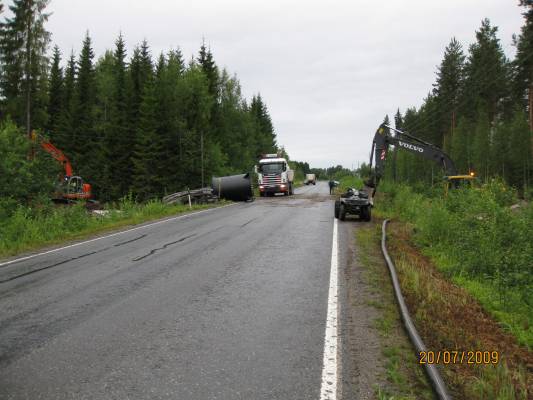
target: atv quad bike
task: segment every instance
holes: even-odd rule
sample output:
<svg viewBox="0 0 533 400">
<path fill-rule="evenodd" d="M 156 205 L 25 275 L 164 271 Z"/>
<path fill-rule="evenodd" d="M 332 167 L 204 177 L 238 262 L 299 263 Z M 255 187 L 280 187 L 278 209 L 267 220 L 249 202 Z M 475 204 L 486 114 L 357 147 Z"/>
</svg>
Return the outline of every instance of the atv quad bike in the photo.
<svg viewBox="0 0 533 400">
<path fill-rule="evenodd" d="M 341 195 L 339 199 L 335 201 L 334 212 L 335 217 L 343 221 L 346 219 L 346 215 L 350 214 L 355 215 L 359 215 L 360 219 L 366 221 L 371 221 L 371 212 L 372 204 L 366 191 L 353 188 L 349 188 L 345 193 Z"/>
</svg>

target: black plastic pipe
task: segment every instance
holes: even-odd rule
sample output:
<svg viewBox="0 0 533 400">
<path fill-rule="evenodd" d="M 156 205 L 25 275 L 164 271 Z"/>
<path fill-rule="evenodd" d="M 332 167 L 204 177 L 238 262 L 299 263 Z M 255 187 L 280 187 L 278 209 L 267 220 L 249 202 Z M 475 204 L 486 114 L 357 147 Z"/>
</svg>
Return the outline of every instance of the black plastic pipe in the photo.
<svg viewBox="0 0 533 400">
<path fill-rule="evenodd" d="M 404 299 L 401 290 L 397 275 L 395 266 L 386 249 L 386 226 L 389 220 L 384 220 L 382 227 L 382 233 L 381 248 L 390 273 L 395 294 L 396 299 L 400 308 L 400 311 L 403 322 L 411 341 L 415 348 L 419 357 L 421 352 L 426 352 L 427 348 L 418 333 L 409 313 Z M 424 365 L 428 376 L 438 398 L 442 400 L 450 400 L 452 399 L 447 390 L 444 382 L 435 364 L 424 363 Z"/>
</svg>

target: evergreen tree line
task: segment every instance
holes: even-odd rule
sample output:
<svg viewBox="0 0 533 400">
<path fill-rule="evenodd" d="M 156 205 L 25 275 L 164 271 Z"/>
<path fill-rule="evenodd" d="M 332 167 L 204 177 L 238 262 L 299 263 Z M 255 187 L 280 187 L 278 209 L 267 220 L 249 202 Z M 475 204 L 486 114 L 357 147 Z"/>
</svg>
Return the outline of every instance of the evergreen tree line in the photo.
<svg viewBox="0 0 533 400">
<path fill-rule="evenodd" d="M 13 17 L 5 17 L 0 25 L 0 120 L 11 120 L 28 134 L 34 129 L 44 135 L 70 158 L 76 173 L 92 184 L 97 198 L 104 201 L 117 199 L 131 192 L 141 201 L 184 189 L 210 185 L 210 177 L 250 171 L 260 153 L 277 152 L 276 136 L 266 105 L 259 94 L 248 101 L 243 97 L 238 77 L 218 67 L 210 50 L 203 42 L 197 56 L 186 62 L 179 48 L 172 49 L 154 58 L 146 40 L 136 46 L 132 54 L 128 55 L 122 34 L 115 40 L 114 47 L 96 60 L 89 32 L 85 36 L 80 54 L 64 56 L 56 45 L 48 58 L 51 35 L 46 29 L 48 0 L 14 0 L 10 8 Z"/>
<path fill-rule="evenodd" d="M 533 115 L 532 105 L 533 89 L 533 0 L 522 0 L 520 4 L 524 9 L 524 24 L 519 35 L 513 38 L 516 51 L 515 60 L 510 60 L 505 56 L 497 34 L 498 29 L 485 18 L 476 34 L 476 41 L 470 45 L 466 54 L 461 44 L 453 37 L 445 50 L 443 59 L 436 73 L 436 81 L 420 108 L 409 108 L 402 114 L 399 109 L 394 117 L 394 124 L 397 129 L 402 129 L 445 150 L 452 157 L 460 174 L 473 172 L 484 181 L 497 175 L 521 191 L 530 187 L 533 182 L 533 137 L 532 133 Z M 423 181 L 427 182 L 441 180 L 443 173 L 438 166 L 406 152 L 394 149 L 387 166 L 387 175 L 395 180 L 413 182 Z M 384 122 L 390 123 L 387 115 Z"/>
</svg>

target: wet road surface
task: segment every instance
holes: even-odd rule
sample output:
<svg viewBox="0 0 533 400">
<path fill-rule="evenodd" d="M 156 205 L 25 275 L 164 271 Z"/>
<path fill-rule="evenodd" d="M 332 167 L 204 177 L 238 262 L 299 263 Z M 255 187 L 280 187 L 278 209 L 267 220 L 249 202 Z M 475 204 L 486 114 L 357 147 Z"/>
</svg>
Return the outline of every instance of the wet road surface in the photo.
<svg viewBox="0 0 533 400">
<path fill-rule="evenodd" d="M 239 204 L 161 223 L 0 267 L 0 399 L 319 399 L 332 244 L 333 210 L 326 182 L 298 189 L 293 197 L 261 198 L 252 203 Z"/>
</svg>

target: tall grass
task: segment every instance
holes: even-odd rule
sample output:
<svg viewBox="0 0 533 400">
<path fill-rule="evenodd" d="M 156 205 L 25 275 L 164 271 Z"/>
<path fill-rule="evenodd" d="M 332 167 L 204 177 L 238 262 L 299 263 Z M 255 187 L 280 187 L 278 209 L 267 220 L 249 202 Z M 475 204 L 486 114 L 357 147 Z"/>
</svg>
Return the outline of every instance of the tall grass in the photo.
<svg viewBox="0 0 533 400">
<path fill-rule="evenodd" d="M 339 179 L 339 186 L 337 187 L 337 191 L 338 193 L 342 193 L 346 191 L 346 189 L 351 188 L 362 189 L 364 185 L 362 179 L 356 176 L 350 176 L 352 175 L 348 176 L 344 176 L 340 178 Z"/>
<path fill-rule="evenodd" d="M 423 193 L 405 185 L 384 182 L 380 187 L 381 194 L 375 203 L 379 214 L 388 217 L 395 217 L 414 225 L 414 240 L 419 247 L 436 262 L 437 266 L 456 282 L 467 289 L 504 325 L 518 338 L 519 342 L 529 347 L 533 346 L 533 232 L 533 204 L 528 204 L 514 210 L 509 206 L 518 202 L 515 192 L 496 180 L 479 188 L 452 190 L 446 196 L 435 190 Z"/>
<path fill-rule="evenodd" d="M 46 245 L 52 244 L 71 239 L 77 239 L 92 234 L 127 225 L 142 223 L 146 221 L 189 211 L 188 205 L 167 205 L 157 200 L 142 204 L 136 203 L 129 198 L 125 198 L 111 207 L 105 215 L 90 215 L 81 204 L 68 207 L 55 207 L 50 205 L 35 207 L 29 207 L 19 206 L 9 212 L 4 212 L 3 217 L 0 221 L 0 257 L 5 257 Z M 209 207 L 205 205 L 194 205 L 192 209 L 200 209 Z"/>
</svg>

